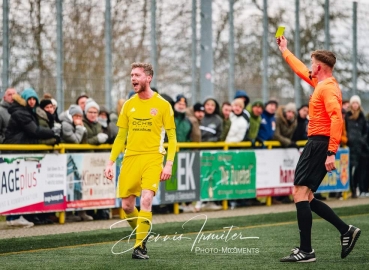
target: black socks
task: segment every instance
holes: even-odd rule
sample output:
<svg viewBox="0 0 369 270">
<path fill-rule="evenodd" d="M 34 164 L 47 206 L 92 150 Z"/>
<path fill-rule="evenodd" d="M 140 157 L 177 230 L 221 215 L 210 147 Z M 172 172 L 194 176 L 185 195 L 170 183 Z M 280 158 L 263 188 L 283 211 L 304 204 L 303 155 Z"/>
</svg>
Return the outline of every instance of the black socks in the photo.
<svg viewBox="0 0 369 270">
<path fill-rule="evenodd" d="M 342 236 L 344 234 L 349 230 L 349 226 L 340 219 L 329 206 L 322 202 L 314 198 L 310 203 L 311 212 L 312 211 L 313 211 L 322 218 L 329 222 L 334 226 L 336 227 L 339 232 L 340 232 Z"/>
<path fill-rule="evenodd" d="M 296 202 L 297 215 L 298 225 L 300 233 L 300 249 L 306 252 L 310 252 L 312 251 L 311 244 L 311 237 L 312 219 L 312 215 L 310 207 L 309 201 L 301 201 L 297 203 Z"/>
</svg>

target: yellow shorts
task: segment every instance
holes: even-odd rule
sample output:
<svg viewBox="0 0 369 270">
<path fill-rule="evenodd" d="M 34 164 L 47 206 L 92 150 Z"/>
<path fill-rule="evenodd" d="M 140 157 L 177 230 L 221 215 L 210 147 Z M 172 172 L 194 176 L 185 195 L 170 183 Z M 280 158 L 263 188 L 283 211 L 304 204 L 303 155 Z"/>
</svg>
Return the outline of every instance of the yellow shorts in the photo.
<svg viewBox="0 0 369 270">
<path fill-rule="evenodd" d="M 143 155 L 137 155 L 124 157 L 122 164 L 118 181 L 117 194 L 117 198 L 125 198 L 131 195 L 140 196 L 142 189 L 152 190 L 155 194 L 159 186 L 160 178 L 161 173 L 163 168 L 163 162 L 164 156 L 161 154 L 147 154 Z"/>
</svg>

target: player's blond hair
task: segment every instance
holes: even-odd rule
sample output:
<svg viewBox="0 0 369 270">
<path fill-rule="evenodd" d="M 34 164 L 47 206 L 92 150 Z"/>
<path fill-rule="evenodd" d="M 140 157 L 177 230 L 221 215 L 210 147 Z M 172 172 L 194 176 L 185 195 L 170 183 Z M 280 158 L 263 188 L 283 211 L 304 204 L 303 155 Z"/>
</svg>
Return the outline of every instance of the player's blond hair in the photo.
<svg viewBox="0 0 369 270">
<path fill-rule="evenodd" d="M 153 77 L 154 73 L 152 65 L 148 63 L 147 63 L 136 62 L 131 64 L 131 69 L 139 68 L 143 68 L 144 72 L 147 76 L 149 76 Z"/>
<path fill-rule="evenodd" d="M 313 56 L 316 60 L 321 62 L 333 69 L 334 66 L 336 62 L 336 57 L 331 51 L 323 50 L 317 50 L 313 52 L 312 52 L 311 56 L 313 59 Z"/>
</svg>

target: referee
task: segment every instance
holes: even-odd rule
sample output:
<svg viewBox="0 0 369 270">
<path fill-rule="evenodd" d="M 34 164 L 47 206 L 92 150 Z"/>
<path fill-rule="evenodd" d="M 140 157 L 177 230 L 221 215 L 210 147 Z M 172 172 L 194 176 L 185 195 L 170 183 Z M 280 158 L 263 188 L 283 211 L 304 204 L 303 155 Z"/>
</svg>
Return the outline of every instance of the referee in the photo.
<svg viewBox="0 0 369 270">
<path fill-rule="evenodd" d="M 311 71 L 287 49 L 287 42 L 286 37 L 282 36 L 277 39 L 277 43 L 284 58 L 294 72 L 313 87 L 314 91 L 310 98 L 309 107 L 308 141 L 299 159 L 295 172 L 295 177 L 293 193 L 294 201 L 296 205 L 298 225 L 300 233 L 300 246 L 292 249 L 291 254 L 280 259 L 281 262 L 315 262 L 316 258 L 315 253 L 311 246 L 312 211 L 335 226 L 341 235 L 341 258 L 345 258 L 352 250 L 361 232 L 359 228 L 345 223 L 337 216 L 329 206 L 314 198 L 313 194 L 318 188 L 327 173 L 335 169 L 335 155 L 339 146 L 342 132 L 343 121 L 341 112 L 342 108 L 342 95 L 338 83 L 332 74 L 334 66 L 336 62 L 336 57 L 332 52 L 324 50 L 316 50 L 311 55 Z"/>
</svg>

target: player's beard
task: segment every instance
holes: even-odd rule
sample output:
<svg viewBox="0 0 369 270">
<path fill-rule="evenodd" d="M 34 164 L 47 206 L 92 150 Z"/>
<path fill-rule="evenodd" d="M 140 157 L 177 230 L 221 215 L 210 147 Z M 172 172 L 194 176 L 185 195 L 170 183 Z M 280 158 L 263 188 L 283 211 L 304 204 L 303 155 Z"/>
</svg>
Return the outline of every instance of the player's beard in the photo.
<svg viewBox="0 0 369 270">
<path fill-rule="evenodd" d="M 145 84 L 141 83 L 139 83 L 139 87 L 137 91 L 136 90 L 134 87 L 135 93 L 140 93 L 145 91 Z"/>
</svg>

